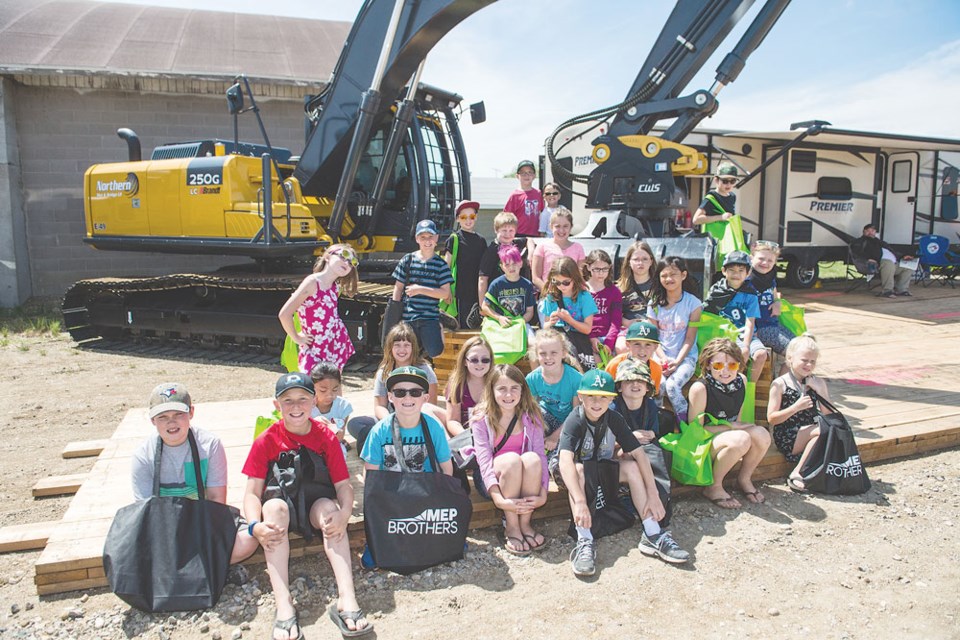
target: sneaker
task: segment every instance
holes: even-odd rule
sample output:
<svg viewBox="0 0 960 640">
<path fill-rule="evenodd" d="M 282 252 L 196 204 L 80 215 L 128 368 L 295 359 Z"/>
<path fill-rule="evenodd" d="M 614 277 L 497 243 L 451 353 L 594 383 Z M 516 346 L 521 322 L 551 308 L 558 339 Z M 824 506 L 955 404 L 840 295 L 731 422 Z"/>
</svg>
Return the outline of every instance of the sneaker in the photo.
<svg viewBox="0 0 960 640">
<path fill-rule="evenodd" d="M 596 553 L 594 540 L 582 538 L 578 540 L 576 547 L 572 551 L 570 555 L 573 573 L 578 576 L 591 576 L 595 574 L 595 561 Z"/>
<path fill-rule="evenodd" d="M 655 536 L 649 537 L 644 531 L 638 546 L 640 551 L 645 555 L 652 556 L 656 556 L 669 563 L 678 564 L 686 563 L 689 559 L 689 553 L 681 548 L 672 537 L 669 531 L 664 531 Z"/>
</svg>

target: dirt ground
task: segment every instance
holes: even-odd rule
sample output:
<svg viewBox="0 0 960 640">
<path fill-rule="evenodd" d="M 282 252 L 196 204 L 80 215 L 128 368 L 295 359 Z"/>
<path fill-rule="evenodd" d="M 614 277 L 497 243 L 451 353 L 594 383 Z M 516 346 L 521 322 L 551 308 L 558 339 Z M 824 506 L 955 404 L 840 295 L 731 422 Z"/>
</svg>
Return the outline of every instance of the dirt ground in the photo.
<svg viewBox="0 0 960 640">
<path fill-rule="evenodd" d="M 960 449 L 869 467 L 874 489 L 862 496 L 847 498 L 800 497 L 778 482 L 761 485 L 769 501 L 735 513 L 718 509 L 700 499 L 679 499 L 672 528 L 679 543 L 694 554 L 692 564 L 678 568 L 643 556 L 636 547 L 641 532 L 638 527 L 599 542 L 598 575 L 587 581 L 572 576 L 567 559 L 571 546 L 563 519 L 541 523 L 551 542 L 542 553 L 523 559 L 504 554 L 494 530 L 473 534 L 467 559 L 411 577 L 357 570 L 358 595 L 382 638 L 611 638 L 616 636 L 798 638 L 960 638 L 960 550 L 953 528 L 960 520 Z M 57 520 L 66 509 L 70 498 L 33 499 L 29 489 L 43 476 L 86 472 L 91 459 L 63 460 L 59 454 L 66 442 L 109 437 L 128 408 L 144 406 L 151 386 L 168 379 L 185 382 L 198 402 L 269 396 L 277 369 L 100 353 L 76 348 L 68 338 L 12 335 L 0 342 L 0 429 L 5 437 L 0 445 L 0 526 Z M 39 599 L 32 582 L 38 552 L 0 554 L 0 638 L 268 638 L 275 609 L 263 565 L 251 565 L 247 584 L 229 587 L 217 608 L 210 613 L 175 616 L 145 616 L 132 612 L 104 588 Z M 329 569 L 320 558 L 310 557 L 291 564 L 306 638 L 338 638 L 325 610 L 333 590 Z M 353 389 L 370 384 L 359 377 L 349 380 Z"/>
</svg>

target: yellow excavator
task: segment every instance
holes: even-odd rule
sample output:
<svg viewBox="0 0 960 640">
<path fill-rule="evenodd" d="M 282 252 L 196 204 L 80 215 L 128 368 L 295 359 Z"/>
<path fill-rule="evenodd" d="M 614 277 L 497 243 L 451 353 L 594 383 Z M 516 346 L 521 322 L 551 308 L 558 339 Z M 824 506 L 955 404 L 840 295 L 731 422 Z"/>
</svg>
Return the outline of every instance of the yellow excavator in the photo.
<svg viewBox="0 0 960 640">
<path fill-rule="evenodd" d="M 86 243 L 100 250 L 232 255 L 253 259 L 243 266 L 206 274 L 182 274 L 145 278 L 104 278 L 76 282 L 63 299 L 64 325 L 78 343 L 101 338 L 175 340 L 212 348 L 235 345 L 277 353 L 285 337 L 275 314 L 306 273 L 308 263 L 332 242 L 349 242 L 361 253 L 361 286 L 355 299 L 340 299 L 340 310 L 359 353 L 379 351 L 381 317 L 390 293 L 390 274 L 399 257 L 416 248 L 412 231 L 421 219 L 435 220 L 442 236 L 453 232 L 456 202 L 470 197 L 469 168 L 458 123 L 462 97 L 420 82 L 424 59 L 438 40 L 460 22 L 495 0 L 367 0 L 355 21 L 328 86 L 306 103 L 307 139 L 301 156 L 271 145 L 247 78 L 240 76 L 226 94 L 235 132 L 234 140 L 203 139 L 160 145 L 144 160 L 137 135 L 126 127 L 117 131 L 128 147 L 128 161 L 90 166 L 84 177 Z M 615 253 L 641 236 L 663 253 L 685 257 L 701 271 L 713 262 L 714 242 L 705 236 L 681 236 L 673 226 L 676 209 L 687 207 L 683 176 L 704 174 L 707 159 L 681 140 L 717 108 L 716 94 L 734 79 L 790 1 L 767 0 L 741 39 L 720 64 L 712 88 L 679 95 L 753 4 L 753 0 L 679 0 L 623 102 L 563 122 L 547 142 L 546 158 L 567 199 L 583 184 L 594 236 L 582 242 L 588 250 L 601 247 Z M 588 175 L 578 174 L 555 157 L 554 142 L 565 130 L 605 125 L 592 144 L 597 167 Z M 236 134 L 238 117 L 253 112 L 261 132 L 261 143 L 241 142 Z M 468 109 L 475 124 L 485 119 L 482 102 Z M 656 136 L 653 127 L 664 118 L 674 121 Z"/>
</svg>

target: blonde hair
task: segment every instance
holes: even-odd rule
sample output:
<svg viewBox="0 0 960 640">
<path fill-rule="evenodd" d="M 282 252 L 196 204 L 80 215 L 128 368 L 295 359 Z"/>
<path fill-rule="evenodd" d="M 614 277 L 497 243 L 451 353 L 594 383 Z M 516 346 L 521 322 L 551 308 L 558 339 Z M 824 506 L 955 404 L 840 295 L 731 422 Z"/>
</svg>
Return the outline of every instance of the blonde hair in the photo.
<svg viewBox="0 0 960 640">
<path fill-rule="evenodd" d="M 573 216 L 572 211 L 561 205 L 555 209 L 550 218 L 550 223 L 551 227 L 555 222 L 564 219 L 568 221 L 572 228 L 573 222 Z"/>
<path fill-rule="evenodd" d="M 421 366 L 426 363 L 421 357 L 418 339 L 411 325 L 405 322 L 400 322 L 389 331 L 385 339 L 383 347 L 383 358 L 379 366 L 383 372 L 384 380 L 398 365 L 392 353 L 392 348 L 396 342 L 409 342 L 411 345 L 411 363 L 415 366 Z"/>
<path fill-rule="evenodd" d="M 633 256 L 637 251 L 641 250 L 647 253 L 651 259 L 651 264 L 648 271 L 649 280 L 653 280 L 657 265 L 657 260 L 652 249 L 649 244 L 644 241 L 638 241 L 631 245 L 628 249 L 621 264 L 621 272 L 617 284 L 622 293 L 628 293 L 636 283 L 630 263 Z"/>
<path fill-rule="evenodd" d="M 557 286 L 553 284 L 554 278 L 558 276 L 569 278 L 573 281 L 573 293 L 572 298 L 576 299 L 586 288 L 582 274 L 576 262 L 571 257 L 563 256 L 557 260 L 552 264 L 542 290 L 542 297 L 551 296 L 555 301 L 560 302 L 562 294 Z"/>
<path fill-rule="evenodd" d="M 491 360 L 491 365 L 484 376 L 485 387 L 489 382 L 494 368 L 492 347 L 483 336 L 478 335 L 470 338 L 465 342 L 457 355 L 455 366 L 451 372 L 446 385 L 445 392 L 447 400 L 458 403 L 462 402 L 464 387 L 467 383 L 469 375 L 467 371 L 466 358 L 469 351 L 478 346 L 485 348 Z"/>
<path fill-rule="evenodd" d="M 339 290 L 339 294 L 347 297 L 351 297 L 355 295 L 358 289 L 359 279 L 356 266 L 351 265 L 351 269 L 349 273 L 336 279 Z M 326 248 L 323 254 L 316 259 L 313 268 L 313 273 L 318 273 L 328 266 L 328 254 L 348 249 L 355 254 L 357 253 L 355 248 L 347 244 L 335 244 Z"/>
<path fill-rule="evenodd" d="M 504 226 L 511 225 L 518 226 L 518 221 L 516 215 L 508 211 L 502 211 L 496 215 L 493 222 L 495 232 L 500 230 Z"/>
<path fill-rule="evenodd" d="M 814 352 L 819 356 L 820 351 L 819 346 L 814 336 L 808 333 L 803 334 L 793 338 L 788 344 L 785 351 L 785 356 L 789 361 L 798 351 L 805 350 L 810 350 Z"/>
<path fill-rule="evenodd" d="M 537 352 L 540 346 L 546 342 L 555 341 L 560 342 L 564 352 L 563 362 L 571 366 L 578 371 L 582 373 L 582 368 L 577 357 L 575 356 L 573 347 L 564 333 L 557 329 L 548 327 L 539 330 L 535 334 L 530 346 L 528 357 L 534 367 L 538 359 Z"/>
<path fill-rule="evenodd" d="M 528 416 L 533 423 L 543 425 L 543 417 L 538 403 L 532 394 L 521 371 L 513 365 L 507 364 L 501 364 L 491 368 L 491 374 L 484 389 L 483 399 L 479 402 L 472 414 L 471 422 L 477 423 L 481 420 L 485 420 L 488 427 L 492 428 L 497 437 L 502 436 L 506 430 L 501 425 L 502 411 L 495 399 L 494 389 L 500 378 L 505 377 L 514 382 L 519 383 L 521 390 L 521 397 L 516 409 L 518 421 L 522 421 L 524 416 Z"/>
<path fill-rule="evenodd" d="M 745 366 L 742 353 L 740 349 L 734 342 L 727 338 L 714 338 L 705 345 L 699 356 L 698 363 L 702 378 L 707 378 L 710 374 L 710 364 L 712 359 L 719 355 L 726 355 L 738 363 L 742 373 Z"/>
<path fill-rule="evenodd" d="M 586 256 L 582 268 L 582 274 L 585 280 L 589 280 L 591 276 L 590 271 L 591 266 L 599 261 L 610 265 L 610 269 L 607 274 L 604 280 L 604 288 L 613 284 L 613 270 L 614 264 L 609 254 L 605 251 L 601 249 L 595 249 Z"/>
</svg>

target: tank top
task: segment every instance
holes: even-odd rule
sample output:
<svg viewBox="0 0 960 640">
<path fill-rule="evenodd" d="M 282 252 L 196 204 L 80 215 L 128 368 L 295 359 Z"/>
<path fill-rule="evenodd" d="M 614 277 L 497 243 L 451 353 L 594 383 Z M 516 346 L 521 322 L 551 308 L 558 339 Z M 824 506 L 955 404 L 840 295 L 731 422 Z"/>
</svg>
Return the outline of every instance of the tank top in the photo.
<svg viewBox="0 0 960 640">
<path fill-rule="evenodd" d="M 729 391 L 722 390 L 712 379 L 703 380 L 707 393 L 707 399 L 705 412 L 721 420 L 734 421 L 738 416 L 745 398 L 745 386 L 738 376 L 739 384 L 731 383 L 735 388 Z"/>
</svg>

